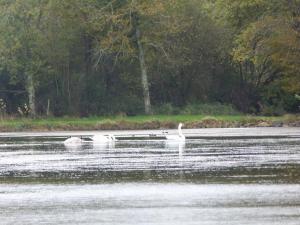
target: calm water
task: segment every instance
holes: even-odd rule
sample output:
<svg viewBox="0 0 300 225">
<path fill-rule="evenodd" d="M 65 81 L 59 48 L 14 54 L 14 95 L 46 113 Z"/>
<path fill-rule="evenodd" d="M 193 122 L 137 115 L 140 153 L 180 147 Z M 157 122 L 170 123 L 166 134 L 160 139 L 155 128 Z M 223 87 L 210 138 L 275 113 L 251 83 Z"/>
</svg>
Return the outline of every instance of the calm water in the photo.
<svg viewBox="0 0 300 225">
<path fill-rule="evenodd" d="M 81 146 L 67 148 L 62 143 L 63 139 L 52 137 L 45 138 L 33 137 L 1 137 L 0 142 L 0 224 L 171 224 L 300 224 L 300 138 L 295 137 L 283 138 L 215 138 L 195 140 L 188 140 L 186 144 L 162 141 L 120 141 L 112 145 L 94 145 L 87 143 Z"/>
</svg>

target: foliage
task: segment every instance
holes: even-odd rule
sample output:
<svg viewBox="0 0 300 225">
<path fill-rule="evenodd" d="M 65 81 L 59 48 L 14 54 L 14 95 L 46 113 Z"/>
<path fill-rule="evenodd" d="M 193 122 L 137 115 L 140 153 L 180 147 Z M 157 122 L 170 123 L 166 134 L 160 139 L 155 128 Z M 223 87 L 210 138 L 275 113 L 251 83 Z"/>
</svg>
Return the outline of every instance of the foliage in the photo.
<svg viewBox="0 0 300 225">
<path fill-rule="evenodd" d="M 182 114 L 193 115 L 198 115 L 196 114 L 205 115 L 237 115 L 241 114 L 231 105 L 229 105 L 218 103 L 208 103 L 204 104 L 189 104 L 182 109 L 181 112 Z"/>
<path fill-rule="evenodd" d="M 27 106 L 26 114 L 30 116 L 51 114 L 56 116 L 125 115 L 134 115 L 143 113 L 147 103 L 154 105 L 154 113 L 175 114 L 236 114 L 237 109 L 243 112 L 271 115 L 278 115 L 287 112 L 295 113 L 299 111 L 295 94 L 300 94 L 300 67 L 299 63 L 300 41 L 300 0 L 271 1 L 267 0 L 188 0 L 48 0 L 0 0 L 0 98 L 6 102 L 6 111 L 10 114 L 17 114 L 20 106 Z"/>
<path fill-rule="evenodd" d="M 289 125 L 293 126 L 299 124 L 299 116 L 293 115 L 286 115 L 279 117 L 248 116 L 242 115 L 217 115 L 213 116 L 193 115 L 156 115 L 152 116 L 142 115 L 144 116 L 123 117 L 125 116 L 103 117 L 91 117 L 85 118 L 71 117 L 39 119 L 21 118 L 10 118 L 6 120 L 0 120 L 0 131 L 23 131 L 34 130 L 38 131 L 53 130 L 87 130 L 104 129 L 108 130 L 117 129 L 144 129 L 173 128 L 171 129 L 177 128 L 179 122 L 184 122 L 185 128 L 216 127 L 233 127 L 240 126 L 244 127 L 255 126 L 272 126 L 273 124 L 277 126 L 285 126 Z"/>
<path fill-rule="evenodd" d="M 169 103 L 168 103 L 158 106 L 155 107 L 154 113 L 158 115 L 174 115 L 179 114 L 180 110 L 180 108 L 178 107 L 176 107 Z"/>
<path fill-rule="evenodd" d="M 240 114 L 233 106 L 219 103 L 212 103 L 192 104 L 187 104 L 186 106 L 182 107 L 177 107 L 170 105 L 172 104 L 167 103 L 156 107 L 155 109 L 155 113 L 159 115 L 159 114 L 170 115 L 176 115 L 180 114 L 185 115 L 238 115 Z"/>
</svg>

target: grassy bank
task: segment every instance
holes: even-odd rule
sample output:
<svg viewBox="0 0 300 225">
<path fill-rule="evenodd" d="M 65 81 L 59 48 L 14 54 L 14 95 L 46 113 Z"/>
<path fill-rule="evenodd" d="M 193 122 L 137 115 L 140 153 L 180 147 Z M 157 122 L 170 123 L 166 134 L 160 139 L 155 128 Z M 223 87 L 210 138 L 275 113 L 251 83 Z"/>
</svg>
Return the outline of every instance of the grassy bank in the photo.
<svg viewBox="0 0 300 225">
<path fill-rule="evenodd" d="M 15 131 L 54 131 L 77 130 L 114 130 L 149 129 L 172 128 L 176 128 L 179 122 L 185 122 L 185 128 L 201 128 L 234 127 L 278 127 L 283 126 L 300 127 L 300 115 L 289 115 L 278 117 L 263 117 L 257 116 L 235 115 L 210 116 L 198 115 L 154 115 L 152 116 L 141 116 L 125 117 L 121 116 L 111 117 L 100 117 L 78 118 L 73 118 L 69 117 L 59 118 L 34 119 L 24 118 L 20 118 L 0 119 L 0 131 L 4 132 Z"/>
</svg>

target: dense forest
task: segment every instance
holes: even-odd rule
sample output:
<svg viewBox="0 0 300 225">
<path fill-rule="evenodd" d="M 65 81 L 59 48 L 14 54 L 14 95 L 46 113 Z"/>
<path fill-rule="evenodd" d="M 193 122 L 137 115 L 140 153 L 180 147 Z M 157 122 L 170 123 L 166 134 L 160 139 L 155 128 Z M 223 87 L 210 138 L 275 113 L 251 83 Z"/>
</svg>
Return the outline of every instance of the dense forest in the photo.
<svg viewBox="0 0 300 225">
<path fill-rule="evenodd" d="M 179 109 L 204 104 L 215 104 L 231 106 L 241 112 L 268 115 L 279 115 L 287 112 L 294 113 L 298 111 L 300 87 L 300 0 L 295 0 L 0 0 L 0 111 L 8 114 L 38 116 L 86 116 L 124 114 L 128 115 L 171 112 L 176 114 L 175 108 Z"/>
</svg>

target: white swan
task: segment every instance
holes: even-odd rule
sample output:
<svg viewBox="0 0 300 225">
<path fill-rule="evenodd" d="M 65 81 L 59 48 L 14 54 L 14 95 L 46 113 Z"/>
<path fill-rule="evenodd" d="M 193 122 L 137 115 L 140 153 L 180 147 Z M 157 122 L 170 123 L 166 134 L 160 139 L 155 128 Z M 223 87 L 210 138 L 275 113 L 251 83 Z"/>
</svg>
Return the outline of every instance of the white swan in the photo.
<svg viewBox="0 0 300 225">
<path fill-rule="evenodd" d="M 95 143 L 110 143 L 115 141 L 116 140 L 114 136 L 115 135 L 110 134 L 106 136 L 107 135 L 96 134 L 98 135 L 95 135 L 91 138 L 94 144 Z"/>
<path fill-rule="evenodd" d="M 184 125 L 181 123 L 179 123 L 178 128 L 178 135 L 166 135 L 166 139 L 168 140 L 181 141 L 185 141 L 185 137 L 182 132 L 181 127 Z"/>
<path fill-rule="evenodd" d="M 67 145 L 78 145 L 82 143 L 82 139 L 78 137 L 70 137 L 64 141 L 64 144 Z"/>
</svg>

